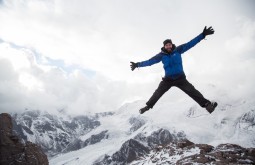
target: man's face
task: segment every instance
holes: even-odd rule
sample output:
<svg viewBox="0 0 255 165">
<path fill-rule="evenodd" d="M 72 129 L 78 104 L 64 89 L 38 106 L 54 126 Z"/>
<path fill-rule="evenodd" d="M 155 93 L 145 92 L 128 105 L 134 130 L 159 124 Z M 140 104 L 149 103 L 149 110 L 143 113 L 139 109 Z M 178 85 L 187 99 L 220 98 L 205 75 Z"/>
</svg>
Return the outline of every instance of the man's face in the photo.
<svg viewBox="0 0 255 165">
<path fill-rule="evenodd" d="M 169 52 L 173 51 L 172 50 L 172 44 L 171 43 L 168 43 L 163 47 Z"/>
</svg>

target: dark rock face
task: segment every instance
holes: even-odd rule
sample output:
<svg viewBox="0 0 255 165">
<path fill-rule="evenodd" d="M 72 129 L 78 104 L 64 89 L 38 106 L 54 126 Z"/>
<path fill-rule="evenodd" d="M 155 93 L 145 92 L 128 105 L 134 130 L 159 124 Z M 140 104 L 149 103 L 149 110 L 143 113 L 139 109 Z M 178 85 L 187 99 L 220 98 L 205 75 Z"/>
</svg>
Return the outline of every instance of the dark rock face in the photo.
<svg viewBox="0 0 255 165">
<path fill-rule="evenodd" d="M 5 113 L 0 114 L 0 164 L 3 165 L 15 164 L 24 165 L 49 165 L 47 157 L 42 151 L 40 147 L 30 142 L 26 142 L 25 144 L 21 143 L 19 137 L 14 134 L 13 133 L 13 128 L 12 119 L 10 115 L 6 113 Z"/>
<path fill-rule="evenodd" d="M 177 142 L 177 147 L 180 148 L 184 148 L 194 145 L 194 143 L 186 139 L 184 139 Z"/>
<path fill-rule="evenodd" d="M 78 126 L 80 126 L 85 130 L 91 129 L 95 128 L 100 125 L 100 122 L 96 120 L 95 121 L 92 117 L 92 119 L 86 116 L 76 116 L 78 117 L 74 117 L 72 121 L 73 124 L 74 122 L 75 127 L 73 128 L 77 129 Z"/>
<path fill-rule="evenodd" d="M 233 144 L 221 144 L 216 147 L 210 145 L 204 144 L 195 144 L 186 139 L 182 139 L 175 142 L 172 142 L 165 146 L 158 146 L 151 150 L 149 154 L 144 159 L 136 161 L 134 164 L 138 165 L 142 164 L 146 162 L 151 162 L 157 164 L 175 164 L 179 165 L 200 164 L 229 164 L 255 164 L 255 148 L 249 148 L 247 149 L 237 145 Z"/>
<path fill-rule="evenodd" d="M 105 130 L 107 131 L 103 131 L 98 134 L 94 135 L 91 135 L 91 137 L 85 140 L 83 144 L 83 147 L 93 144 L 100 142 L 102 139 L 107 139 L 108 137 L 107 132 L 109 131 Z"/>
<path fill-rule="evenodd" d="M 175 136 L 171 134 L 168 130 L 163 129 L 159 129 L 151 134 L 150 136 L 146 137 L 142 134 L 138 134 L 134 139 L 131 139 L 127 141 L 121 146 L 120 150 L 115 153 L 111 156 L 107 155 L 102 159 L 97 160 L 94 164 L 94 165 L 98 165 L 117 164 L 124 165 L 130 163 L 135 160 L 143 158 L 145 155 L 149 154 L 150 150 L 156 146 L 159 145 L 165 145 L 175 140 L 176 138 Z"/>
<path fill-rule="evenodd" d="M 240 118 L 239 123 L 239 127 L 242 127 L 243 130 L 249 130 L 247 131 L 254 130 L 255 120 L 255 110 L 252 110 L 248 112 L 243 114 L 244 115 Z"/>
<path fill-rule="evenodd" d="M 148 137 L 147 138 L 147 142 L 150 147 L 154 148 L 156 146 L 160 145 L 164 146 L 177 139 L 176 138 L 174 135 L 173 135 L 167 130 L 163 129 L 159 129 L 159 130 L 154 132 Z"/>
<path fill-rule="evenodd" d="M 164 146 L 168 144 L 177 140 L 178 139 L 182 139 L 186 136 L 182 135 L 178 135 L 179 133 L 177 135 L 171 134 L 168 130 L 164 129 L 160 129 L 156 131 L 155 131 L 149 136 L 145 136 L 144 134 L 140 133 L 133 138 L 136 140 L 142 142 L 142 143 L 147 145 L 148 147 L 152 149 L 160 145 L 160 146 Z"/>
<path fill-rule="evenodd" d="M 129 163 L 136 159 L 136 158 L 144 155 L 149 153 L 149 149 L 137 141 L 132 139 L 131 139 L 127 141 L 121 146 L 120 151 L 119 151 L 112 155 L 112 160 L 116 162 L 121 162 L 123 164 Z"/>
<path fill-rule="evenodd" d="M 185 157 L 177 161 L 177 164 L 181 165 L 182 164 L 192 163 L 194 164 L 196 163 L 209 164 L 254 164 L 255 162 L 255 153 L 254 155 L 255 149 L 247 149 L 235 144 L 221 144 L 219 145 L 213 149 L 212 150 L 212 146 L 206 146 L 208 147 L 202 146 L 194 145 L 194 147 L 199 147 L 200 151 L 200 153 Z"/>
<path fill-rule="evenodd" d="M 140 128 L 146 123 L 145 120 L 142 119 L 137 117 L 132 117 L 129 119 L 129 123 L 132 125 L 130 129 L 130 132 L 133 132 L 139 129 Z"/>
<path fill-rule="evenodd" d="M 118 151 L 111 156 L 111 157 L 107 155 L 103 158 L 103 160 L 95 162 L 94 165 L 114 164 L 124 165 L 129 163 L 142 156 L 149 153 L 150 150 L 142 144 L 137 141 L 133 139 L 130 139 L 123 144 L 119 151 Z"/>
<path fill-rule="evenodd" d="M 175 164 L 179 165 L 202 164 L 255 164 L 255 148 L 244 148 L 238 145 L 232 144 L 221 144 L 216 147 L 206 144 L 196 144 L 190 141 L 181 133 L 174 134 L 164 129 L 160 129 L 147 136 L 141 133 L 132 139 L 128 140 L 121 146 L 120 150 L 116 152 L 112 155 L 106 155 L 94 162 L 94 165 L 102 165 L 117 164 L 121 165 L 130 164 L 134 165 L 151 164 Z"/>
<path fill-rule="evenodd" d="M 85 147 L 89 145 L 95 144 L 99 142 L 104 139 L 107 139 L 108 137 L 107 130 L 106 130 L 104 131 L 103 131 L 98 134 L 92 135 L 87 139 L 84 141 L 79 140 L 81 139 L 77 139 L 73 142 L 64 150 L 62 151 L 64 152 L 68 152 L 77 150 Z"/>
<path fill-rule="evenodd" d="M 114 115 L 114 112 L 101 112 L 99 113 L 95 113 L 94 117 L 95 119 L 99 119 L 101 117 L 111 116 Z"/>
</svg>

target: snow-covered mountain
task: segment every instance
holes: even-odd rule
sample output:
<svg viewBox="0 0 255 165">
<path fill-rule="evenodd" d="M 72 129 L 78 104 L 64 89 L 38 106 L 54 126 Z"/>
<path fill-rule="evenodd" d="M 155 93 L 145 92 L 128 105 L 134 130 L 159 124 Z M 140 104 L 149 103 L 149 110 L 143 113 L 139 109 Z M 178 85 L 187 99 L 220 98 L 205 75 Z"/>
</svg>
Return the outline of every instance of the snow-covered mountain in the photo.
<svg viewBox="0 0 255 165">
<path fill-rule="evenodd" d="M 107 132 L 102 132 L 102 133 L 84 141 L 80 141 L 80 137 L 86 134 L 100 125 L 98 118 L 102 116 L 112 115 L 112 112 L 103 113 L 86 116 L 85 115 L 72 117 L 63 113 L 59 113 L 58 115 L 49 113 L 44 111 L 34 110 L 27 110 L 20 114 L 12 114 L 13 118 L 14 132 L 20 136 L 23 141 L 30 141 L 39 144 L 47 154 L 50 157 L 58 154 L 80 149 L 87 145 L 95 143 L 95 141 L 100 141 L 100 137 L 104 135 Z"/>
<path fill-rule="evenodd" d="M 232 157 L 235 162 L 250 164 L 249 163 L 255 162 L 255 142 L 255 101 L 251 100 L 238 100 L 224 99 L 223 96 L 218 101 L 219 105 L 214 113 L 210 114 L 200 107 L 192 100 L 182 100 L 178 102 L 161 101 L 151 110 L 142 115 L 138 114 L 139 108 L 145 105 L 145 101 L 137 101 L 125 104 L 117 110 L 113 112 L 72 117 L 65 114 L 59 115 L 53 115 L 45 112 L 35 111 L 28 111 L 21 114 L 14 114 L 17 124 L 16 129 L 23 138 L 39 144 L 47 151 L 48 155 L 53 156 L 50 160 L 50 164 L 54 165 L 71 164 L 94 164 L 98 165 L 105 164 L 167 164 L 189 161 L 198 163 L 202 161 L 209 160 L 213 162 L 222 160 L 224 164 L 225 159 L 218 156 L 223 154 L 231 156 L 232 151 L 238 153 L 240 157 Z M 200 154 L 201 160 L 195 159 Z M 184 143 L 184 147 L 179 146 Z"/>
</svg>

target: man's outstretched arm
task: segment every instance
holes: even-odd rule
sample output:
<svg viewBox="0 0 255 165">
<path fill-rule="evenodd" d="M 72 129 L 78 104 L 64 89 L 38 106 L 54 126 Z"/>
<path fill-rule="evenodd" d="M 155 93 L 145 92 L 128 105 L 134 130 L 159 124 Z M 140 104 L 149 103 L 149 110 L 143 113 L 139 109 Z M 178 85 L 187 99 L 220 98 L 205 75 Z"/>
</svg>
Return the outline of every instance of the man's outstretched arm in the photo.
<svg viewBox="0 0 255 165">
<path fill-rule="evenodd" d="M 198 43 L 208 35 L 214 34 L 214 31 L 212 27 L 206 28 L 206 25 L 202 33 L 200 34 L 190 41 L 184 44 L 177 47 L 177 51 L 182 54 L 183 53 L 185 52 L 196 45 Z"/>
<path fill-rule="evenodd" d="M 158 54 L 148 60 L 140 62 L 134 63 L 136 62 L 129 62 L 132 64 L 130 65 L 131 67 L 132 72 L 135 68 L 142 67 L 150 66 L 157 63 L 161 61 L 161 57 L 162 58 L 160 54 Z"/>
</svg>

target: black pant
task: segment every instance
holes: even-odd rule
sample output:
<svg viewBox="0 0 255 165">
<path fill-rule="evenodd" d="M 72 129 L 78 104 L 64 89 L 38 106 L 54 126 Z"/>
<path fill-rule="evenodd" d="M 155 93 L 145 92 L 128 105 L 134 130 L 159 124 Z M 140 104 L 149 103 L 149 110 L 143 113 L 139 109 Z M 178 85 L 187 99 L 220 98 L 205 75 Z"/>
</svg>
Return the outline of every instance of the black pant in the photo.
<svg viewBox="0 0 255 165">
<path fill-rule="evenodd" d="M 185 75 L 184 75 L 182 76 L 176 80 L 174 80 L 167 78 L 163 78 L 158 87 L 153 94 L 149 100 L 149 101 L 145 104 L 151 108 L 153 108 L 153 107 L 163 94 L 167 91 L 173 86 L 175 86 L 182 90 L 184 92 L 197 102 L 201 107 L 205 107 L 205 104 L 211 101 L 205 99 L 201 93 L 197 90 L 195 88 L 192 84 L 188 82 Z"/>
</svg>

